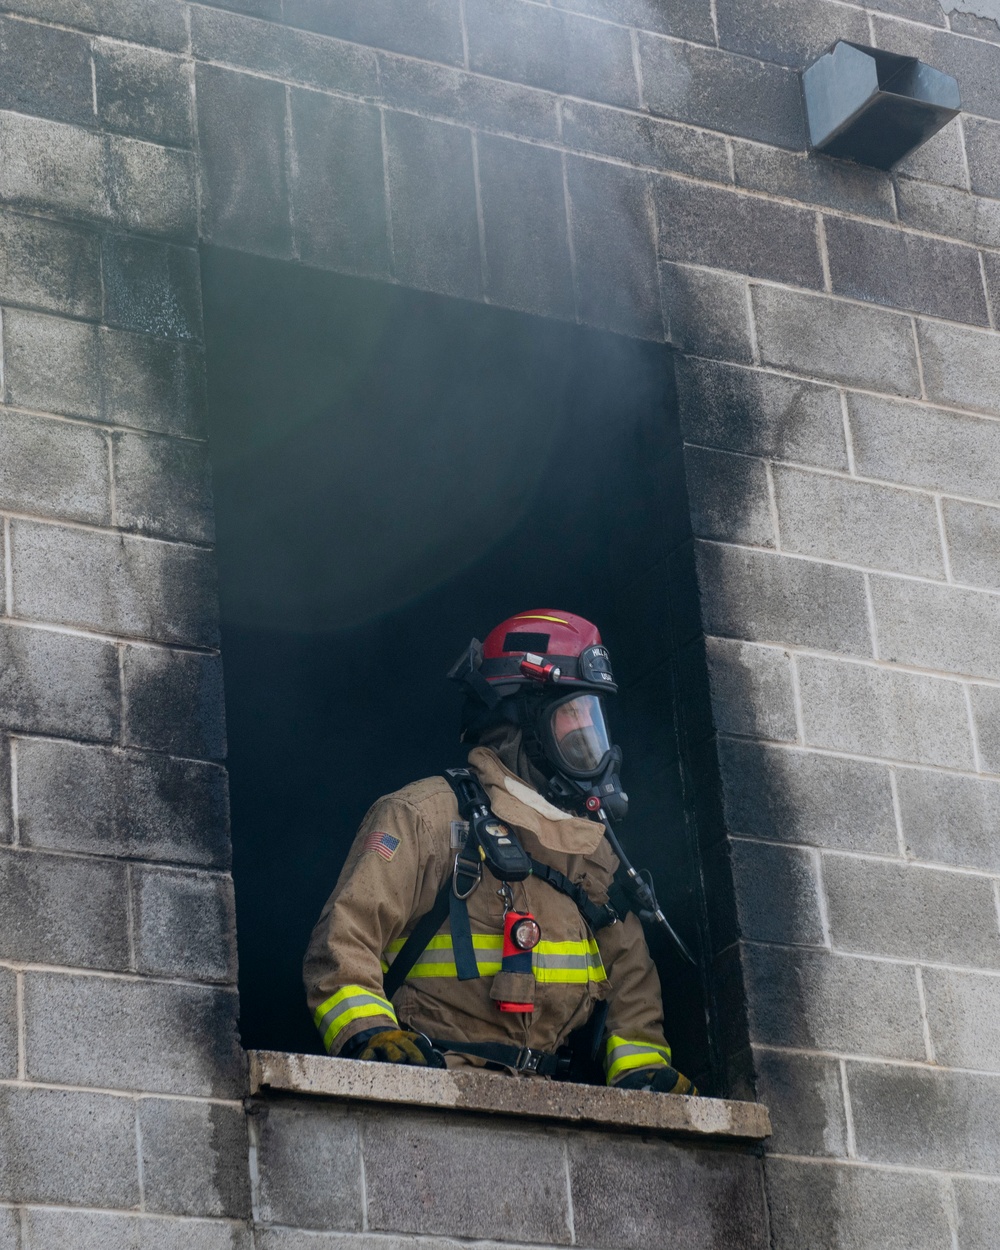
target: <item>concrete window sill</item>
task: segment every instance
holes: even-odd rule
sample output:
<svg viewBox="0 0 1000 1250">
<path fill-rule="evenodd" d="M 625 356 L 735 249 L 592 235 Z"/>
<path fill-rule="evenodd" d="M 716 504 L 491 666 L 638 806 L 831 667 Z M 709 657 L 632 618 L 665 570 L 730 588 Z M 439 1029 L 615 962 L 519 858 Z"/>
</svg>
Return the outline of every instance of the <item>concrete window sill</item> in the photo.
<svg viewBox="0 0 1000 1250">
<path fill-rule="evenodd" d="M 348 1101 L 445 1109 L 701 1137 L 760 1141 L 771 1134 L 768 1108 L 759 1104 L 718 1099 L 671 1096 L 532 1079 L 519 1079 L 475 1071 L 442 1071 L 270 1051 L 249 1051 L 251 1094 L 276 1091 Z"/>
</svg>

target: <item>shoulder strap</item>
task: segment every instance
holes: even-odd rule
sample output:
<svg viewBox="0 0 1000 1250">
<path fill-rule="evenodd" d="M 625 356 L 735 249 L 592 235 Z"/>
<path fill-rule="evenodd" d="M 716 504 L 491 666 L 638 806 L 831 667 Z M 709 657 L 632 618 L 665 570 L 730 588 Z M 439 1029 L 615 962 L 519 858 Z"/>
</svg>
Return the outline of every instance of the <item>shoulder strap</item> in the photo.
<svg viewBox="0 0 1000 1250">
<path fill-rule="evenodd" d="M 619 911 L 610 903 L 604 904 L 595 904 L 581 885 L 572 881 L 558 870 L 532 858 L 531 862 L 533 875 L 537 876 L 559 892 L 569 897 L 575 904 L 589 927 L 595 932 L 615 922 L 620 919 Z"/>
</svg>

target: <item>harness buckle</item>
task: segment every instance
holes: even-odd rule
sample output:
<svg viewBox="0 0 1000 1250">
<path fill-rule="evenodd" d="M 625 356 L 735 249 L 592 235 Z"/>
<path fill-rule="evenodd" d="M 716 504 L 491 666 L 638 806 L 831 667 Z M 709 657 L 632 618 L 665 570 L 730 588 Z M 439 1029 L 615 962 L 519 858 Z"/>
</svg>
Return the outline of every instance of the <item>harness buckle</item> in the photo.
<svg viewBox="0 0 1000 1250">
<path fill-rule="evenodd" d="M 467 900 L 480 885 L 482 877 L 482 861 L 471 864 L 466 860 L 461 860 L 461 852 L 455 856 L 452 879 L 452 889 L 456 898 L 461 901 Z M 463 893 L 459 890 L 458 879 L 461 871 L 461 875 L 472 876 L 472 884 L 468 890 Z M 460 861 L 462 865 L 460 870 Z"/>
<path fill-rule="evenodd" d="M 528 1047 L 522 1047 L 518 1054 L 514 1067 L 519 1072 L 537 1072 L 542 1061 L 545 1057 L 545 1052 L 535 1051 Z"/>
</svg>

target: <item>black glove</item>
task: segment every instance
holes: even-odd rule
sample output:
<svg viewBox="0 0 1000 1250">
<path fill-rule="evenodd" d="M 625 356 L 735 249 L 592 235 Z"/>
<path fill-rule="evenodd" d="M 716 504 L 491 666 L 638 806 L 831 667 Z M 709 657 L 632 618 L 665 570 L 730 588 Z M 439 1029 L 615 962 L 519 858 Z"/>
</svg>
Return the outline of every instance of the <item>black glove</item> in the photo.
<svg viewBox="0 0 1000 1250">
<path fill-rule="evenodd" d="M 651 1068 L 638 1069 L 628 1073 L 621 1079 L 615 1083 L 615 1088 L 648 1091 L 679 1095 L 698 1096 L 698 1091 L 688 1078 L 671 1067 L 662 1065 Z"/>
<path fill-rule="evenodd" d="M 346 1056 L 362 1060 L 438 1068 L 446 1068 L 443 1056 L 433 1048 L 423 1035 L 408 1030 L 396 1029 L 378 1029 L 365 1031 L 352 1038 L 345 1049 Z"/>
</svg>

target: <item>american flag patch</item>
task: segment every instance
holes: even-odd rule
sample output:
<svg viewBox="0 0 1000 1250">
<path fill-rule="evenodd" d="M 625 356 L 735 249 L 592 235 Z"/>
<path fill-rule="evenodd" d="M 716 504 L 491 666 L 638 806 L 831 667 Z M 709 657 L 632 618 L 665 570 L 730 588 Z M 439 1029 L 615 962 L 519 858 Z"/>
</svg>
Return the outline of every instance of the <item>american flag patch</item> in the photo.
<svg viewBox="0 0 1000 1250">
<path fill-rule="evenodd" d="M 392 859 L 400 844 L 400 839 L 384 832 L 374 831 L 367 836 L 364 842 L 362 854 L 373 851 L 388 861 Z"/>
</svg>

